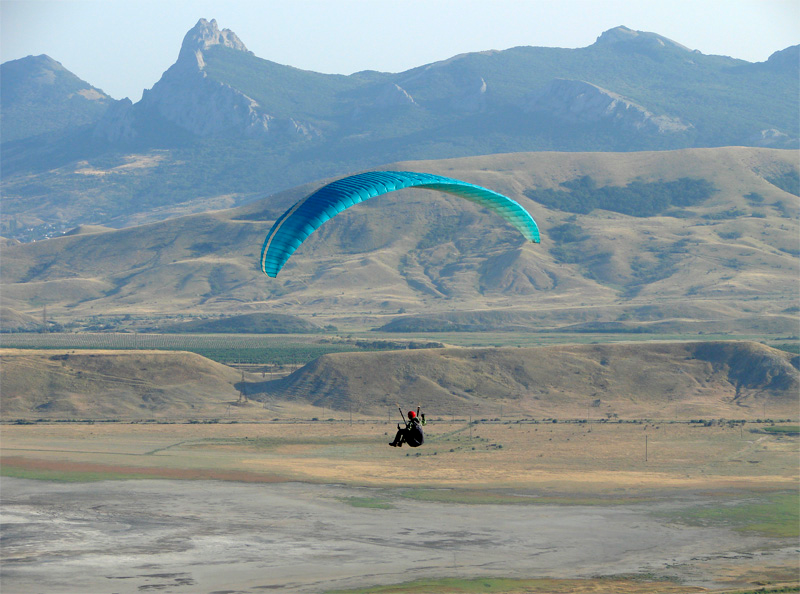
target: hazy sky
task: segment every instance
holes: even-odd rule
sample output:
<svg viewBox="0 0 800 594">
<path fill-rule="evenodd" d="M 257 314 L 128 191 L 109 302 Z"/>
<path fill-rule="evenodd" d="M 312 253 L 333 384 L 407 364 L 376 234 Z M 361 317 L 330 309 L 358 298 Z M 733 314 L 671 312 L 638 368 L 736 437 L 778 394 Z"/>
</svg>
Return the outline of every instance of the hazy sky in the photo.
<svg viewBox="0 0 800 594">
<path fill-rule="evenodd" d="M 522 45 L 572 48 L 590 46 L 603 31 L 621 25 L 637 30 L 655 32 L 703 53 L 726 55 L 753 62 L 766 60 L 773 52 L 800 43 L 800 1 L 796 0 L 0 0 L 0 62 L 46 53 L 81 78 L 118 99 L 126 96 L 137 102 L 144 88 L 150 88 L 176 59 L 184 35 L 201 18 L 216 19 L 220 28 L 232 29 L 257 57 L 317 72 L 347 74 L 366 69 L 397 72 L 467 52 L 506 48 Z"/>
</svg>

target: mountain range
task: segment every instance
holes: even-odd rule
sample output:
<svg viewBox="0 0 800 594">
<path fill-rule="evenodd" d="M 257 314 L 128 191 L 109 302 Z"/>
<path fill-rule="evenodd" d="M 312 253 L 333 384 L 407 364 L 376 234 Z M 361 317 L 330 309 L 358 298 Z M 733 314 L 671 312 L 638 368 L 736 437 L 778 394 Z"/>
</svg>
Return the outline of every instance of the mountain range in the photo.
<svg viewBox="0 0 800 594">
<path fill-rule="evenodd" d="M 436 159 L 526 151 L 645 151 L 734 145 L 779 148 L 797 148 L 800 46 L 789 47 L 759 64 L 693 51 L 660 35 L 618 27 L 601 34 L 593 45 L 577 49 L 526 47 L 469 53 L 399 73 L 364 71 L 347 76 L 314 73 L 255 57 L 234 33 L 202 18 L 185 36 L 176 61 L 136 104 L 127 99 L 116 101 L 73 75 L 48 56 L 30 57 L 2 64 L 2 235 L 24 241 L 53 236 L 83 224 L 121 228 L 192 213 L 247 204 L 301 184 L 403 160 Z"/>
</svg>

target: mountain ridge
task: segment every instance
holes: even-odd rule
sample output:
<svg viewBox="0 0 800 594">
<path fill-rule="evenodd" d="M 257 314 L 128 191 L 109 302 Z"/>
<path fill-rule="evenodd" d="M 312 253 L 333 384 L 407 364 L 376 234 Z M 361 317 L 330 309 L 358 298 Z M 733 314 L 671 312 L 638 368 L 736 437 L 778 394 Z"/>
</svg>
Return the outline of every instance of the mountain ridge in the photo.
<svg viewBox="0 0 800 594">
<path fill-rule="evenodd" d="M 0 67 L 0 75 L 4 81 L 0 89 L 0 125 L 2 129 L 2 141 L 5 142 L 86 125 L 98 120 L 113 100 L 101 90 L 80 79 L 61 64 L 45 54 L 5 62 Z"/>
<path fill-rule="evenodd" d="M 185 37 L 177 60 L 137 104 L 125 99 L 113 103 L 95 122 L 38 137 L 20 139 L 2 144 L 4 209 L 0 216 L 0 234 L 23 240 L 46 237 L 81 224 L 120 227 L 207 208 L 212 203 L 240 204 L 317 179 L 402 161 L 543 150 L 580 151 L 633 151 L 733 145 L 795 148 L 798 143 L 798 79 L 793 59 L 799 47 L 788 48 L 759 64 L 694 52 L 658 35 L 619 27 L 603 33 L 590 47 L 571 49 L 524 46 L 505 50 L 468 53 L 399 73 L 366 71 L 348 75 L 321 74 L 278 64 L 253 55 L 234 33 L 202 18 Z M 119 169 L 119 163 L 157 155 L 159 165 L 146 169 Z M 86 169 L 105 173 L 87 175 Z"/>
</svg>

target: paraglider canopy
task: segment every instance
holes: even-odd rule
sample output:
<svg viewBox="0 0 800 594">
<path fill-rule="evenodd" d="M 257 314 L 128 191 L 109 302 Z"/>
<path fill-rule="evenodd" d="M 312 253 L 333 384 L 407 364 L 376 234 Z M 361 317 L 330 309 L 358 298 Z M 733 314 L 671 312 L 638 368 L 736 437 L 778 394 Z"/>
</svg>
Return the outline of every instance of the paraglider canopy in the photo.
<svg viewBox="0 0 800 594">
<path fill-rule="evenodd" d="M 349 207 L 373 197 L 404 188 L 421 188 L 441 191 L 472 201 L 497 213 L 510 223 L 529 241 L 538 243 L 540 239 L 538 227 L 528 212 L 512 199 L 488 189 L 471 183 L 432 174 L 401 171 L 373 171 L 354 175 L 332 182 L 299 201 L 279 217 L 266 237 L 261 254 L 261 267 L 263 272 L 271 277 L 275 277 L 292 254 L 308 236 L 328 220 Z"/>
</svg>

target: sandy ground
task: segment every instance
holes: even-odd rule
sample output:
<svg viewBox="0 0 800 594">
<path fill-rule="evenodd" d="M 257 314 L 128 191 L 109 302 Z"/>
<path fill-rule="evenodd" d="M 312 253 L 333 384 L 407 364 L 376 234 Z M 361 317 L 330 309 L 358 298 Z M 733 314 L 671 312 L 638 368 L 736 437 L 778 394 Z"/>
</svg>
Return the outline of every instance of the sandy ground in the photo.
<svg viewBox="0 0 800 594">
<path fill-rule="evenodd" d="M 232 593 L 273 591 L 308 593 L 340 588 L 404 582 L 421 577 L 476 576 L 587 578 L 604 575 L 648 574 L 650 578 L 675 578 L 690 586 L 716 588 L 746 585 L 748 568 L 774 567 L 786 574 L 796 565 L 798 544 L 723 530 L 673 525 L 654 513 L 696 503 L 689 494 L 676 501 L 610 506 L 565 506 L 473 505 L 418 502 L 390 496 L 391 510 L 350 506 L 348 497 L 370 497 L 376 492 L 367 488 L 296 483 L 245 484 L 239 482 L 150 480 L 61 483 L 2 478 L 2 560 L 0 582 L 4 594 L 118 592 Z"/>
</svg>

